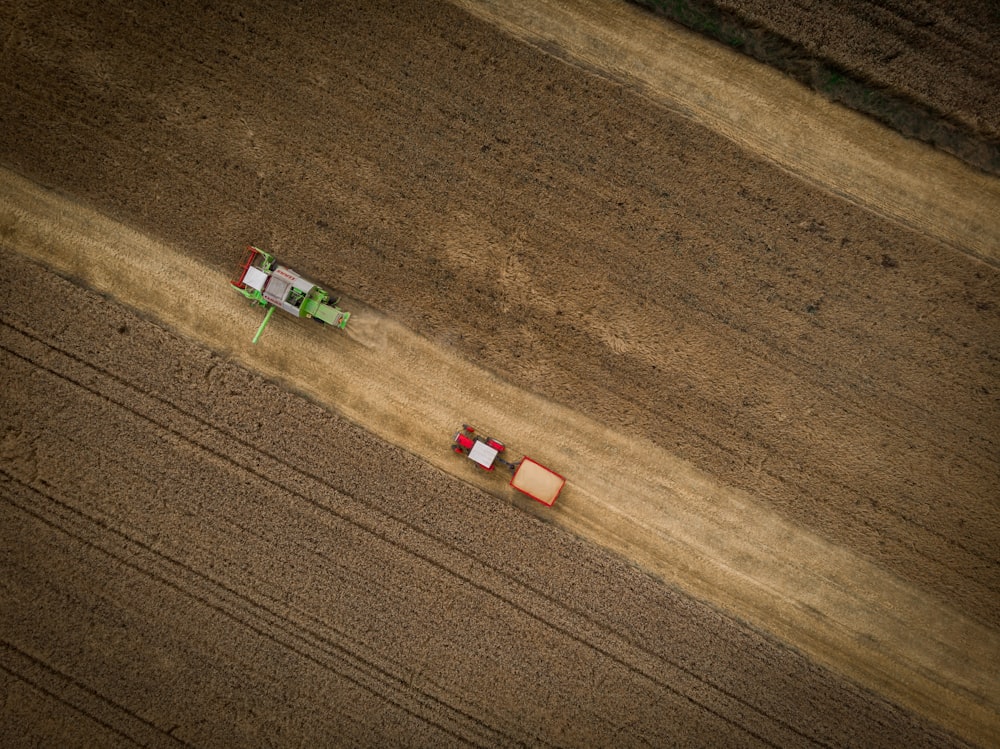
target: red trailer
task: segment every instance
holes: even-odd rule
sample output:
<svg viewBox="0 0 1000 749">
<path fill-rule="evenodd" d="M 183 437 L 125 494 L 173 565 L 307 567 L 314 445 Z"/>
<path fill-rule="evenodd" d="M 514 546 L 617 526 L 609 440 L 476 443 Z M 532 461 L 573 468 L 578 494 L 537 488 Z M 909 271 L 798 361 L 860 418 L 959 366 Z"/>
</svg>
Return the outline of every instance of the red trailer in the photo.
<svg viewBox="0 0 1000 749">
<path fill-rule="evenodd" d="M 498 463 L 514 472 L 509 484 L 514 488 L 546 506 L 552 506 L 558 497 L 565 483 L 565 478 L 528 457 L 515 462 L 508 461 L 502 456 L 505 451 L 505 445 L 492 437 L 480 437 L 474 428 L 464 424 L 462 429 L 455 434 L 452 447 L 453 451 L 467 457 L 483 470 L 493 471 Z"/>
</svg>

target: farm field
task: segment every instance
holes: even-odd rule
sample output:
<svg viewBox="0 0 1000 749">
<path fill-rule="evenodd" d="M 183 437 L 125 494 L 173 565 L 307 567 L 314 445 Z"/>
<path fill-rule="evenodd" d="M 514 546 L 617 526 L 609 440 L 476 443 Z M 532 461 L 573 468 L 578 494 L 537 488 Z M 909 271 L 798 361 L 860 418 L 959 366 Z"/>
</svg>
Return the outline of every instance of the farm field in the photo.
<svg viewBox="0 0 1000 749">
<path fill-rule="evenodd" d="M 234 743 L 664 745 L 987 745 L 997 737 L 998 483 L 1000 292 L 995 254 L 995 179 L 945 166 L 940 195 L 874 205 L 802 163 L 766 153 L 751 137 L 720 136 L 705 113 L 663 103 L 649 82 L 631 85 L 628 71 L 550 39 L 544 53 L 521 28 L 453 4 L 371 5 L 362 10 L 257 5 L 106 11 L 57 4 L 12 8 L 0 82 L 10 103 L 0 115 L 4 278 L 4 513 L 4 739 L 94 743 Z M 223 281 L 248 241 L 341 292 L 356 311 L 349 336 L 277 319 L 252 351 L 253 315 Z M 535 508 L 452 460 L 447 437 L 463 418 L 510 436 L 570 479 L 554 509 Z M 973 185 L 961 207 L 918 210 Z M 945 163 L 927 149 L 913 169 Z"/>
</svg>

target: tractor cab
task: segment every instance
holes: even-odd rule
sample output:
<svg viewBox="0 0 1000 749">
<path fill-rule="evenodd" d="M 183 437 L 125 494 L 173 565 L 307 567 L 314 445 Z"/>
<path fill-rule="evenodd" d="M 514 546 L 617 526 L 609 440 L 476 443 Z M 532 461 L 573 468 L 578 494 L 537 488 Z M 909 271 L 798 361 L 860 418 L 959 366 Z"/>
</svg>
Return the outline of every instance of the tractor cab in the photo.
<svg viewBox="0 0 1000 749">
<path fill-rule="evenodd" d="M 509 465 L 498 456 L 506 449 L 501 442 L 489 437 L 483 438 L 476 435 L 475 429 L 467 425 L 463 425 L 463 429 L 454 436 L 453 450 L 457 453 L 465 455 L 481 468 L 488 471 L 494 470 L 496 461 Z"/>
</svg>

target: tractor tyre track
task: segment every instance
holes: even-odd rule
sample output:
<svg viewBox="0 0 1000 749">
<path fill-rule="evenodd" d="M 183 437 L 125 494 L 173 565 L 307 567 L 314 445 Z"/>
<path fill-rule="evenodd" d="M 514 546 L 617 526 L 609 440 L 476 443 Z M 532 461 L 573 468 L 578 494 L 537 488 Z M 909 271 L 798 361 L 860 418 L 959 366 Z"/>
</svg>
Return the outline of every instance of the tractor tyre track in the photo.
<svg viewBox="0 0 1000 749">
<path fill-rule="evenodd" d="M 243 594 L 221 580 L 207 576 L 196 567 L 155 550 L 149 545 L 110 525 L 106 520 L 89 516 L 70 501 L 36 491 L 17 477 L 0 470 L 7 481 L 19 484 L 33 496 L 36 502 L 19 502 L 6 496 L 7 502 L 97 555 L 109 558 L 116 568 L 126 568 L 158 586 L 166 587 L 272 643 L 352 683 L 412 717 L 425 722 L 461 743 L 490 746 L 506 738 L 483 721 L 459 710 L 425 691 L 414 691 L 388 669 L 360 655 L 355 643 L 340 644 L 343 639 L 318 632 L 302 622 L 296 611 L 286 608 L 280 614 L 275 607 L 280 601 Z M 441 719 L 450 715 L 457 717 L 449 724 Z M 38 501 L 55 509 L 40 509 Z M 140 720 L 138 714 L 125 710 L 129 716 Z"/>
<path fill-rule="evenodd" d="M 408 701 L 394 699 L 386 683 L 407 694 L 407 686 L 397 673 L 359 654 L 358 643 L 351 643 L 344 632 L 331 629 L 329 623 L 285 605 L 279 614 L 279 600 L 239 592 L 233 585 L 154 549 L 150 544 L 117 527 L 113 518 L 85 513 L 73 500 L 62 500 L 49 493 L 44 498 L 88 527 L 90 532 L 74 531 L 31 505 L 14 503 L 21 509 L 94 550 L 198 602 L 266 638 L 330 670 L 414 716 L 435 725 L 454 739 L 487 747 L 505 738 L 481 721 L 425 691 L 412 692 Z M 264 475 L 255 477 L 255 483 L 268 484 L 271 492 L 290 496 L 361 530 L 372 538 L 446 574 L 457 575 L 454 559 L 449 566 L 388 533 L 384 517 L 377 525 L 335 510 L 316 498 L 317 493 L 331 489 L 315 476 L 304 474 L 274 454 L 262 452 L 237 441 L 231 452 L 212 446 L 220 438 L 233 439 L 204 420 L 151 393 L 144 392 L 109 371 L 103 370 L 4 321 L 0 321 L 8 328 L 57 355 L 58 359 L 88 368 L 100 379 L 88 384 L 86 374 L 74 376 L 61 367 L 52 367 L 1 342 L 0 348 L 38 370 L 76 386 L 94 398 L 118 408 L 188 448 L 208 454 L 237 474 L 264 469 Z M 438 722 L 441 711 L 452 712 L 485 732 L 479 736 Z M 117 551 L 107 545 L 108 533 L 132 551 Z M 133 560 L 138 552 L 155 560 L 142 566 Z M 31 488 L 23 479 L 0 470 L 9 479 Z M 253 527 L 243 527 L 235 525 L 243 534 L 254 534 Z M 275 467 L 261 465 L 260 457 L 275 462 Z M 300 486 L 302 478 L 310 481 L 309 493 Z M 331 658 L 354 667 L 337 668 Z M 382 683 L 382 689 L 371 684 L 373 676 Z M 464 583 L 476 584 L 471 578 L 462 577 Z M 497 595 L 484 586 L 476 585 L 485 592 Z M 221 525 L 227 518 L 215 517 Z M 170 413 L 159 415 L 154 412 L 166 410 Z M 498 595 L 505 604 L 513 603 Z M 261 629 L 260 622 L 271 625 Z M 279 481 L 268 477 L 283 476 Z"/>
<path fill-rule="evenodd" d="M 85 726 L 75 724 L 71 735 L 64 736 L 68 745 L 93 743 L 105 746 L 192 746 L 171 736 L 169 732 L 151 723 L 124 705 L 111 703 L 106 697 L 71 675 L 54 668 L 49 664 L 19 649 L 7 642 L 0 642 L 0 668 L 12 677 L 103 729 L 104 733 L 96 732 L 91 734 Z"/>
</svg>

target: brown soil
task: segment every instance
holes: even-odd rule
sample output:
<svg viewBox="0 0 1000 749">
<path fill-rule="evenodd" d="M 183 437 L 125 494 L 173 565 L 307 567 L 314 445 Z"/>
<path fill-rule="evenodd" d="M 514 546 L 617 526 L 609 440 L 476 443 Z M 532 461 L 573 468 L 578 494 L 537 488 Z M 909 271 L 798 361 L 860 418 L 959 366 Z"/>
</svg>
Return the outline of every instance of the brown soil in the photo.
<svg viewBox="0 0 1000 749">
<path fill-rule="evenodd" d="M 556 61 L 447 5 L 276 10 L 267 5 L 99 11 L 76 3 L 66 8 L 17 6 L 3 50 L 0 161 L 227 270 L 248 240 L 508 379 L 680 457 L 781 515 L 874 562 L 991 629 L 1000 624 L 996 487 L 1000 476 L 1000 273 L 993 267 L 818 190 L 622 87 Z M 172 725 L 188 744 L 242 736 L 247 744 L 341 735 L 346 743 L 605 743 L 934 744 L 946 741 L 936 730 L 605 554 L 445 476 L 285 391 L 65 283 L 23 267 L 18 282 L 4 280 L 8 384 L 10 419 L 4 441 L 8 616 L 4 620 L 5 711 L 43 737 L 69 736 L 72 717 L 83 711 L 97 740 L 165 741 Z M 56 300 L 43 320 L 11 295 L 36 283 L 35 297 Z M 297 441 L 296 424 L 315 424 L 320 446 Z"/>
</svg>

